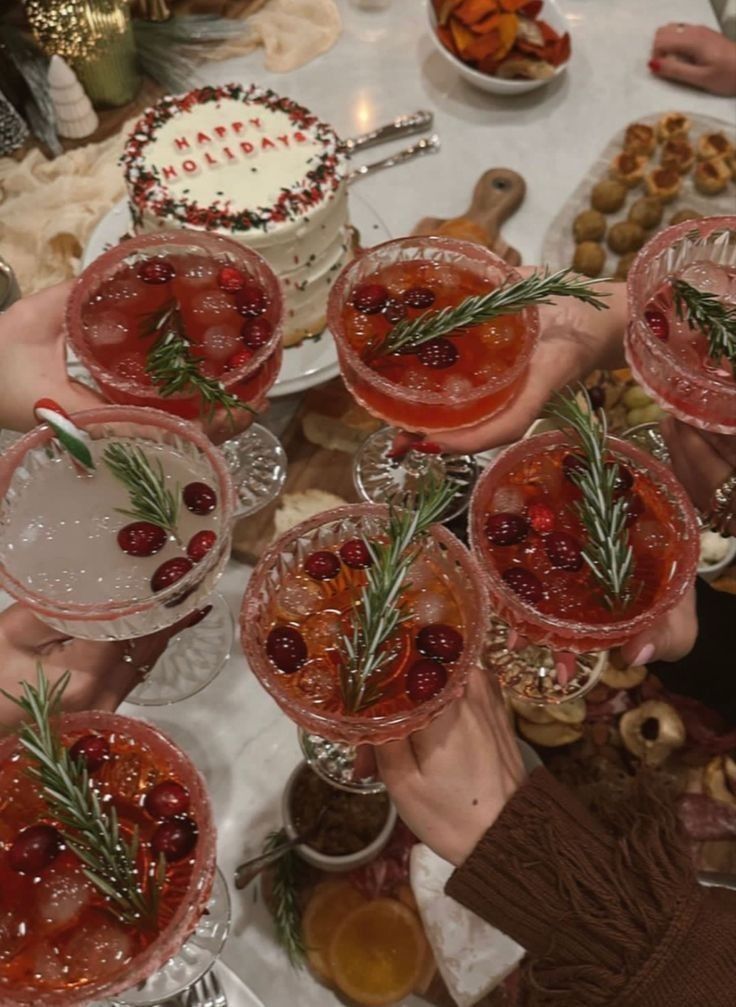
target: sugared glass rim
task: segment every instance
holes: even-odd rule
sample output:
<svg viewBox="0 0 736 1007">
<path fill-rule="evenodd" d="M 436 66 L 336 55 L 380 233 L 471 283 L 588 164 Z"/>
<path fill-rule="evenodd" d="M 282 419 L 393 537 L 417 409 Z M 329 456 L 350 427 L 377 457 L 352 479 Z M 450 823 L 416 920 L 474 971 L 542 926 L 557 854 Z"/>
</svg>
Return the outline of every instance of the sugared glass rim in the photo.
<svg viewBox="0 0 736 1007">
<path fill-rule="evenodd" d="M 264 285 L 270 306 L 265 315 L 273 318 L 271 335 L 267 343 L 256 351 L 251 358 L 238 368 L 223 374 L 219 380 L 227 392 L 252 377 L 281 347 L 284 308 L 280 281 L 264 258 L 256 252 L 240 243 L 215 233 L 182 228 L 127 238 L 94 260 L 77 278 L 68 299 L 65 317 L 65 333 L 75 353 L 93 376 L 123 393 L 151 400 L 151 405 L 158 408 L 167 402 L 188 401 L 194 397 L 191 392 L 181 391 L 164 398 L 157 386 L 138 384 L 135 380 L 121 376 L 100 363 L 83 336 L 82 310 L 88 301 L 93 284 L 99 286 L 127 258 L 141 251 L 167 244 L 197 246 L 206 255 L 213 257 L 219 254 L 232 256 Z"/>
<path fill-rule="evenodd" d="M 198 834 L 189 886 L 182 896 L 170 921 L 143 952 L 132 958 L 124 974 L 114 979 L 71 989 L 54 991 L 35 989 L 30 986 L 18 991 L 16 1000 L 11 992 L 0 990 L 0 1003 L 10 1005 L 29 1005 L 37 1002 L 40 995 L 47 1007 L 78 1007 L 101 998 L 108 998 L 145 980 L 159 969 L 181 948 L 204 910 L 209 899 L 216 868 L 216 831 L 211 803 L 203 777 L 186 754 L 165 733 L 144 720 L 100 711 L 86 711 L 62 715 L 58 721 L 59 730 L 64 733 L 80 730 L 110 734 L 119 733 L 134 741 L 141 740 L 155 753 L 162 750 L 190 795 L 191 815 L 196 822 Z M 13 734 L 0 739 L 0 763 L 22 751 L 17 735 Z"/>
<path fill-rule="evenodd" d="M 445 249 L 465 258 L 483 263 L 501 271 L 506 280 L 515 282 L 521 279 L 520 274 L 504 260 L 485 247 L 464 240 L 435 236 L 409 236 L 388 241 L 365 250 L 344 267 L 331 288 L 327 308 L 327 325 L 335 340 L 339 351 L 362 381 L 401 402 L 427 406 L 452 404 L 445 393 L 411 388 L 386 379 L 366 364 L 344 335 L 342 320 L 342 310 L 354 281 L 354 275 L 372 256 L 392 248 L 418 249 L 427 248 Z M 528 352 L 522 353 L 512 366 L 490 381 L 463 394 L 462 403 L 472 403 L 508 387 L 526 370 L 539 337 L 539 316 L 537 307 L 529 307 L 518 313 L 523 318 L 525 334 L 528 340 Z"/>
<path fill-rule="evenodd" d="M 480 660 L 489 615 L 488 602 L 482 570 L 477 560 L 453 534 L 441 525 L 433 524 L 428 533 L 460 564 L 477 600 L 475 611 L 462 610 L 466 620 L 464 646 L 443 690 L 426 702 L 410 709 L 379 717 L 323 713 L 315 707 L 300 702 L 278 688 L 278 673 L 250 628 L 259 621 L 262 607 L 260 597 L 263 586 L 285 552 L 291 552 L 299 539 L 320 527 L 338 524 L 345 519 L 373 518 L 388 521 L 389 509 L 386 505 L 364 503 L 344 506 L 325 511 L 295 526 L 280 537 L 261 557 L 252 573 L 243 598 L 240 615 L 241 644 L 248 664 L 262 685 L 289 717 L 294 710 L 297 723 L 303 726 L 308 723 L 308 731 L 339 741 L 349 734 L 351 743 L 380 744 L 387 741 L 400 739 L 424 727 L 452 701 L 463 694 L 469 673 Z"/>
<path fill-rule="evenodd" d="M 174 584 L 147 597 L 124 602 L 62 603 L 40 592 L 33 591 L 9 571 L 0 559 L 0 584 L 6 591 L 41 617 L 72 619 L 89 622 L 124 618 L 156 608 L 182 593 L 193 582 L 198 583 L 220 559 L 221 549 L 214 548 L 191 571 Z M 72 414 L 73 423 L 84 429 L 97 424 L 138 424 L 142 426 L 158 426 L 194 444 L 209 463 L 218 481 L 218 499 L 220 508 L 221 538 L 229 537 L 236 503 L 236 493 L 226 461 L 219 449 L 193 424 L 174 415 L 148 407 L 106 405 Z M 29 453 L 54 439 L 54 432 L 44 422 L 13 443 L 0 457 L 0 507 L 15 471 Z"/>
<path fill-rule="evenodd" d="M 537 642 L 531 631 L 556 631 L 574 642 L 575 637 L 594 637 L 601 643 L 594 648 L 586 646 L 581 650 L 599 650 L 618 645 L 622 640 L 633 636 L 671 609 L 695 582 L 700 545 L 700 539 L 695 511 L 688 495 L 669 468 L 635 445 L 612 436 L 607 437 L 607 446 L 610 451 L 629 460 L 651 477 L 654 484 L 665 488 L 679 510 L 683 525 L 679 551 L 676 560 L 676 571 L 662 596 L 649 608 L 632 619 L 608 624 L 588 623 L 541 613 L 507 586 L 500 574 L 488 560 L 488 550 L 485 540 L 485 524 L 488 503 L 487 492 L 499 469 L 507 466 L 510 459 L 517 466 L 525 460 L 562 446 L 579 451 L 579 445 L 561 429 L 530 436 L 506 448 L 495 457 L 479 478 L 470 502 L 469 538 L 473 553 L 482 559 L 482 568 L 488 584 L 492 602 L 495 597 L 500 597 L 514 612 L 521 628 L 528 627 L 531 641 Z M 575 650 L 572 646 L 562 646 L 556 649 Z"/>
</svg>

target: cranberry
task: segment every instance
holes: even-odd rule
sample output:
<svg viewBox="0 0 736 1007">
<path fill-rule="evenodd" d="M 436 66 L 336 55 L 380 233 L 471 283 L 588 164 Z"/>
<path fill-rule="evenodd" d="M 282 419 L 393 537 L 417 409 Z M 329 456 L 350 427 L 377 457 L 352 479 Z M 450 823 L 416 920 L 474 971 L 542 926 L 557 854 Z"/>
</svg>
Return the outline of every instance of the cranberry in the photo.
<svg viewBox="0 0 736 1007">
<path fill-rule="evenodd" d="M 578 540 L 573 536 L 565 532 L 553 532 L 546 536 L 544 543 L 547 556 L 554 567 L 568 571 L 578 571 L 583 564 L 582 548 Z"/>
<path fill-rule="evenodd" d="M 203 530 L 194 534 L 187 545 L 187 556 L 195 563 L 200 562 L 207 555 L 214 545 L 217 539 L 216 533 L 211 530 Z"/>
<path fill-rule="evenodd" d="M 220 288 L 228 293 L 236 293 L 244 288 L 246 281 L 246 276 L 242 271 L 232 266 L 223 266 L 219 271 L 217 277 L 217 281 Z"/>
<path fill-rule="evenodd" d="M 363 569 L 371 566 L 373 561 L 368 548 L 364 540 L 356 538 L 347 541 L 342 545 L 339 551 L 340 558 L 349 567 L 355 569 Z"/>
<path fill-rule="evenodd" d="M 260 318 L 251 318 L 245 320 L 241 329 L 241 335 L 246 347 L 254 351 L 261 348 L 267 344 L 271 338 L 273 330 L 271 325 L 266 319 Z"/>
<path fill-rule="evenodd" d="M 265 312 L 268 306 L 268 299 L 264 290 L 261 286 L 254 283 L 249 283 L 238 291 L 235 298 L 238 311 L 243 315 L 253 317 L 261 315 Z"/>
<path fill-rule="evenodd" d="M 308 655 L 307 647 L 303 637 L 299 631 L 290 627 L 276 627 L 270 631 L 267 639 L 266 648 L 267 655 L 279 670 L 288 673 L 296 672 L 306 660 Z"/>
<path fill-rule="evenodd" d="M 184 786 L 173 780 L 166 780 L 156 785 L 146 793 L 143 803 L 146 811 L 155 819 L 167 819 L 182 815 L 189 809 L 190 799 L 189 794 Z"/>
<path fill-rule="evenodd" d="M 608 463 L 616 465 L 617 471 L 613 486 L 615 494 L 619 496 L 628 493 L 632 488 L 634 484 L 634 478 L 629 468 L 619 463 Z"/>
<path fill-rule="evenodd" d="M 501 577 L 504 581 L 522 600 L 534 605 L 543 599 L 543 587 L 538 578 L 530 571 L 523 567 L 515 567 L 505 570 Z"/>
<path fill-rule="evenodd" d="M 406 691 L 410 699 L 417 703 L 426 702 L 442 690 L 447 681 L 447 672 L 443 665 L 437 661 L 428 659 L 419 659 L 412 664 L 407 672 Z"/>
<path fill-rule="evenodd" d="M 436 369 L 445 369 L 454 365 L 459 357 L 459 352 L 456 346 L 446 338 L 441 337 L 427 341 L 422 345 L 417 352 L 418 359 L 424 366 Z"/>
<path fill-rule="evenodd" d="M 529 530 L 529 523 L 526 518 L 519 514 L 507 512 L 502 512 L 493 515 L 489 515 L 486 521 L 486 536 L 491 543 L 498 546 L 507 546 L 516 544 L 522 541 L 527 537 Z"/>
<path fill-rule="evenodd" d="M 183 577 L 193 568 L 193 564 L 191 560 L 185 557 L 176 557 L 162 563 L 156 570 L 151 579 L 151 589 L 156 592 L 166 589 L 176 583 Z"/>
<path fill-rule="evenodd" d="M 332 552 L 328 550 L 322 550 L 311 553 L 306 559 L 304 564 L 304 568 L 307 574 L 314 580 L 330 580 L 337 576 L 340 570 L 340 562 L 337 556 Z"/>
<path fill-rule="evenodd" d="M 644 312 L 644 317 L 647 324 L 654 336 L 662 341 L 667 341 L 669 336 L 669 325 L 666 316 L 660 311 L 655 309 L 653 310 L 648 310 Z"/>
<path fill-rule="evenodd" d="M 416 638 L 417 649 L 425 656 L 441 662 L 449 662 L 457 660 L 462 652 L 464 644 L 463 638 L 460 632 L 454 628 L 445 624 L 436 623 L 421 627 Z"/>
<path fill-rule="evenodd" d="M 605 393 L 605 389 L 600 384 L 587 389 L 588 396 L 592 410 L 599 410 L 604 407 L 606 398 Z"/>
<path fill-rule="evenodd" d="M 545 534 L 553 530 L 555 523 L 555 516 L 551 507 L 545 503 L 539 502 L 534 502 L 528 508 L 528 516 L 530 524 L 534 531 L 540 534 Z"/>
<path fill-rule="evenodd" d="M 217 494 L 210 486 L 201 482 L 192 482 L 185 486 L 183 492 L 183 497 L 184 503 L 189 511 L 200 516 L 204 516 L 212 512 L 217 505 Z"/>
<path fill-rule="evenodd" d="M 168 282 L 175 276 L 175 269 L 171 262 L 162 258 L 151 258 L 140 264 L 138 271 L 138 276 L 144 283 L 155 285 L 163 284 Z"/>
<path fill-rule="evenodd" d="M 642 514 L 645 508 L 644 503 L 641 497 L 637 492 L 628 497 L 625 503 L 626 515 L 625 525 L 628 527 L 635 523 Z"/>
<path fill-rule="evenodd" d="M 564 476 L 570 481 L 577 484 L 581 475 L 587 470 L 587 464 L 585 459 L 578 455 L 572 454 L 568 454 L 563 457 L 562 465 Z"/>
<path fill-rule="evenodd" d="M 230 356 L 226 362 L 226 369 L 231 370 L 236 370 L 242 367 L 250 361 L 254 355 L 252 350 L 251 350 L 246 347 L 242 347 Z"/>
<path fill-rule="evenodd" d="M 430 288 L 417 286 L 410 288 L 403 292 L 402 296 L 405 303 L 411 307 L 416 308 L 427 308 L 433 305 L 437 296 Z"/>
<path fill-rule="evenodd" d="M 383 315 L 390 323 L 395 324 L 403 320 L 407 315 L 407 307 L 400 301 L 390 298 L 386 302 L 382 310 Z"/>
<path fill-rule="evenodd" d="M 378 284 L 368 284 L 359 285 L 353 292 L 352 297 L 352 303 L 356 310 L 363 314 L 375 314 L 381 312 L 389 297 L 389 292 L 385 286 Z"/>
<path fill-rule="evenodd" d="M 26 828 L 21 831 L 12 844 L 9 851 L 9 863 L 11 868 L 17 872 L 35 877 L 54 860 L 62 850 L 62 837 L 55 827 L 47 824 L 38 824 Z"/>
<path fill-rule="evenodd" d="M 109 757 L 110 749 L 107 739 L 100 735 L 88 734 L 77 740 L 69 750 L 69 757 L 76 762 L 81 761 L 89 773 L 94 772 L 102 766 Z"/>
<path fill-rule="evenodd" d="M 175 862 L 187 856 L 195 846 L 197 839 L 197 830 L 196 825 L 192 819 L 186 816 L 182 816 L 163 823 L 156 828 L 151 840 L 151 849 L 157 859 L 162 855 L 167 862 Z"/>
<path fill-rule="evenodd" d="M 127 554 L 138 557 L 147 557 L 158 553 L 165 545 L 168 537 L 166 531 L 161 527 L 150 522 L 138 521 L 124 526 L 118 533 L 117 539 L 120 549 Z"/>
</svg>

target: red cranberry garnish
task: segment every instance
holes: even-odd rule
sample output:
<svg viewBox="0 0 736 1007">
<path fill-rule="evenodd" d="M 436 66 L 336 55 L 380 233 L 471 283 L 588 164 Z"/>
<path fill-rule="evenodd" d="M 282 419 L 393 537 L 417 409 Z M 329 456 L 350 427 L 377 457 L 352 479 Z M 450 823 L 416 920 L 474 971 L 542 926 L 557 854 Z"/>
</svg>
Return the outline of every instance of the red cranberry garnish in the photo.
<svg viewBox="0 0 736 1007">
<path fill-rule="evenodd" d="M 408 669 L 406 683 L 406 691 L 411 700 L 417 703 L 426 702 L 442 690 L 447 681 L 447 672 L 443 665 L 437 661 L 429 659 L 421 659 L 414 662 Z"/>
<path fill-rule="evenodd" d="M 242 367 L 250 361 L 254 355 L 253 351 L 244 346 L 231 355 L 226 362 L 226 369 L 231 370 L 236 370 Z"/>
<path fill-rule="evenodd" d="M 530 571 L 523 567 L 515 567 L 505 570 L 501 577 L 504 581 L 522 600 L 534 605 L 543 599 L 543 588 L 539 579 Z"/>
<path fill-rule="evenodd" d="M 634 478 L 629 468 L 620 463 L 614 463 L 617 468 L 617 473 L 614 482 L 614 491 L 616 495 L 623 495 L 629 492 L 632 488 L 634 484 Z"/>
<path fill-rule="evenodd" d="M 265 312 L 268 306 L 268 299 L 264 289 L 260 286 L 254 283 L 249 283 L 238 291 L 235 298 L 237 309 L 242 315 L 254 317 L 261 315 Z"/>
<path fill-rule="evenodd" d="M 217 281 L 220 288 L 228 293 L 236 293 L 244 288 L 246 281 L 246 276 L 242 271 L 232 266 L 224 266 L 218 271 Z"/>
<path fill-rule="evenodd" d="M 436 623 L 422 627 L 419 631 L 416 638 L 417 649 L 425 656 L 436 659 L 441 662 L 449 662 L 457 660 L 462 652 L 464 643 L 462 634 L 452 627 L 444 624 Z"/>
<path fill-rule="evenodd" d="M 175 276 L 175 269 L 171 262 L 165 259 L 159 258 L 151 258 L 140 264 L 138 271 L 138 276 L 144 283 L 155 285 L 163 284 L 168 282 Z"/>
<path fill-rule="evenodd" d="M 110 748 L 107 739 L 100 735 L 94 734 L 88 734 L 77 740 L 69 750 L 69 756 L 74 761 L 81 761 L 89 773 L 96 772 L 110 756 Z"/>
<path fill-rule="evenodd" d="M 633 525 L 643 513 L 645 508 L 644 503 L 641 497 L 638 493 L 633 493 L 627 499 L 625 503 L 626 515 L 625 523 L 627 527 Z"/>
<path fill-rule="evenodd" d="M 185 505 L 189 511 L 200 516 L 204 516 L 212 512 L 217 505 L 217 495 L 214 489 L 208 485 L 201 482 L 192 482 L 185 486 L 183 492 L 183 500 Z"/>
<path fill-rule="evenodd" d="M 347 541 L 340 547 L 339 552 L 340 557 L 347 566 L 354 569 L 363 569 L 371 566 L 373 562 L 368 548 L 364 540 L 356 538 Z"/>
<path fill-rule="evenodd" d="M 498 546 L 507 546 L 517 544 L 525 539 L 529 531 L 529 524 L 526 518 L 519 514 L 508 512 L 503 512 L 489 515 L 486 521 L 486 536 L 491 543 Z"/>
<path fill-rule="evenodd" d="M 389 297 L 389 293 L 386 287 L 382 285 L 369 283 L 360 285 L 353 291 L 352 298 L 352 303 L 356 310 L 363 314 L 375 314 L 381 312 Z"/>
<path fill-rule="evenodd" d="M 555 516 L 551 507 L 545 503 L 539 502 L 535 502 L 528 506 L 528 516 L 532 529 L 539 534 L 545 534 L 553 530 L 555 523 Z"/>
<path fill-rule="evenodd" d="M 390 323 L 395 324 L 403 320 L 407 315 L 407 308 L 405 304 L 400 301 L 390 298 L 385 304 L 382 310 L 383 315 Z"/>
<path fill-rule="evenodd" d="M 271 324 L 265 318 L 251 318 L 245 320 L 241 329 L 241 336 L 247 348 L 254 351 L 263 347 L 269 342 L 273 331 Z"/>
<path fill-rule="evenodd" d="M 186 816 L 161 823 L 156 829 L 151 840 L 151 849 L 156 858 L 162 855 L 168 863 L 180 860 L 189 854 L 196 844 L 197 838 L 197 827 L 193 820 Z"/>
<path fill-rule="evenodd" d="M 127 554 L 138 557 L 146 557 L 154 555 L 163 548 L 167 540 L 167 532 L 159 526 L 145 521 L 138 521 L 124 526 L 118 533 L 117 539 L 120 549 Z"/>
<path fill-rule="evenodd" d="M 195 563 L 200 562 L 212 548 L 217 540 L 217 536 L 215 532 L 211 530 L 203 530 L 194 534 L 187 545 L 187 556 Z"/>
<path fill-rule="evenodd" d="M 402 296 L 405 303 L 411 307 L 416 308 L 428 308 L 435 302 L 436 296 L 434 292 L 428 287 L 418 287 L 410 288 L 403 292 Z"/>
<path fill-rule="evenodd" d="M 50 825 L 44 824 L 38 824 L 26 828 L 21 831 L 12 844 L 9 851 L 9 863 L 11 868 L 19 873 L 36 876 L 54 860 L 61 851 L 62 843 L 62 838 L 57 829 Z"/>
<path fill-rule="evenodd" d="M 568 454 L 563 457 L 562 465 L 564 476 L 573 483 L 577 484 L 580 476 L 586 471 L 587 465 L 585 459 L 578 455 L 572 454 Z"/>
<path fill-rule="evenodd" d="M 314 580 L 330 580 L 337 576 L 340 570 L 340 562 L 337 556 L 332 552 L 328 550 L 322 550 L 311 553 L 306 559 L 304 564 L 304 568 L 307 574 Z"/>
<path fill-rule="evenodd" d="M 270 631 L 267 639 L 266 648 L 267 655 L 279 670 L 288 673 L 296 672 L 306 660 L 308 655 L 307 646 L 300 632 L 292 627 L 276 627 Z"/>
<path fill-rule="evenodd" d="M 547 556 L 554 567 L 568 571 L 577 571 L 582 567 L 583 563 L 582 547 L 576 538 L 565 532 L 552 532 L 546 536 L 544 543 Z"/>
<path fill-rule="evenodd" d="M 644 317 L 647 324 L 654 336 L 662 341 L 667 341 L 669 336 L 669 325 L 666 316 L 660 311 L 656 309 L 644 311 Z"/>
<path fill-rule="evenodd" d="M 425 366 L 435 369 L 445 369 L 454 365 L 460 355 L 456 346 L 446 338 L 440 337 L 426 342 L 417 351 L 418 360 Z"/>
<path fill-rule="evenodd" d="M 162 563 L 156 570 L 151 579 L 151 589 L 156 592 L 166 589 L 176 583 L 181 579 L 193 568 L 193 564 L 191 560 L 185 557 L 176 557 Z"/>
<path fill-rule="evenodd" d="M 602 409 L 605 404 L 605 389 L 600 385 L 596 385 L 587 389 L 588 396 L 592 409 L 597 410 Z"/>
<path fill-rule="evenodd" d="M 143 803 L 145 810 L 155 819 L 166 819 L 182 815 L 189 809 L 190 797 L 188 792 L 184 786 L 173 780 L 166 780 L 156 785 L 146 793 Z"/>
</svg>

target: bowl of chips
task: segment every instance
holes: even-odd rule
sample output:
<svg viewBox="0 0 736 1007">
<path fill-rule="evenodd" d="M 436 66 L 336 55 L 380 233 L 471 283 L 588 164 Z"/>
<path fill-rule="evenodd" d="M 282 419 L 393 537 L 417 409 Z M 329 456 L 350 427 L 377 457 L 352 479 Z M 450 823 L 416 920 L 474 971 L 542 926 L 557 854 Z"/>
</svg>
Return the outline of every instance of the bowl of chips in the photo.
<svg viewBox="0 0 736 1007">
<path fill-rule="evenodd" d="M 504 95 L 522 94 L 547 84 L 565 70 L 571 54 L 570 38 L 563 15 L 553 0 L 426 0 L 426 9 L 432 37 L 439 52 L 471 85 L 488 92 Z"/>
</svg>

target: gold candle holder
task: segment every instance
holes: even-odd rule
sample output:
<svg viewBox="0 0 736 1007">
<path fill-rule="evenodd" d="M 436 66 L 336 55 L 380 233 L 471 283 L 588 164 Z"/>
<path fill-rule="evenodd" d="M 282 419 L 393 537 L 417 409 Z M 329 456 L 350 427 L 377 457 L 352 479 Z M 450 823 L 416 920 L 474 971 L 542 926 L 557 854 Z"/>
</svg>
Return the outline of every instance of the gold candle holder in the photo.
<svg viewBox="0 0 736 1007">
<path fill-rule="evenodd" d="M 90 56 L 74 61 L 74 69 L 94 106 L 123 106 L 134 99 L 140 87 L 141 79 L 137 64 L 135 43 L 129 6 L 126 0 L 97 0 L 87 6 L 87 15 L 95 43 Z"/>
</svg>

